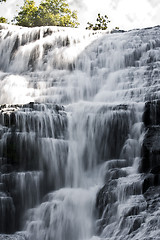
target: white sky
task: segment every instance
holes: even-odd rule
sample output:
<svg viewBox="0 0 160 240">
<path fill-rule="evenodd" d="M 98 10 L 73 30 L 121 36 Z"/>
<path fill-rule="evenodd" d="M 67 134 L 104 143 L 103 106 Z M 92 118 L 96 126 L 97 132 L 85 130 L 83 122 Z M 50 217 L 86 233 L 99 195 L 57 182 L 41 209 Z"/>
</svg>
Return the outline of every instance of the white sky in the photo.
<svg viewBox="0 0 160 240">
<path fill-rule="evenodd" d="M 78 19 L 80 23 L 80 27 L 84 28 L 87 26 L 87 22 L 95 23 L 96 18 L 98 13 L 100 13 L 103 15 L 107 14 L 111 21 L 110 28 L 118 27 L 121 29 L 127 30 L 137 28 L 149 27 L 151 26 L 160 25 L 160 0 L 68 0 L 68 2 L 72 8 L 78 10 Z M 23 4 L 23 0 L 7 0 L 7 3 L 0 3 L 0 16 L 3 16 L 11 20 L 16 13 L 16 9 L 18 9 L 17 5 L 21 6 Z M 37 4 L 40 3 L 40 0 L 35 0 Z"/>
</svg>

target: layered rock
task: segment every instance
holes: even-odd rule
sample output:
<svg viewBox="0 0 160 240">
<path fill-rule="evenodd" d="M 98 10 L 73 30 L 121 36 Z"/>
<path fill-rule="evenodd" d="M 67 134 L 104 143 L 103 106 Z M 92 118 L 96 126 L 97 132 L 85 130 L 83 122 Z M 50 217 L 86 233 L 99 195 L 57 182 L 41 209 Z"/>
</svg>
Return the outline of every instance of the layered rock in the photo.
<svg viewBox="0 0 160 240">
<path fill-rule="evenodd" d="M 62 158 L 62 165 L 59 169 L 54 170 L 52 159 L 48 159 L 47 154 L 50 154 L 49 150 L 52 146 L 52 149 L 53 158 L 60 162 L 59 151 L 67 152 L 67 144 L 64 142 L 67 137 L 67 118 L 63 106 L 60 106 L 51 104 L 47 105 L 35 103 L 30 103 L 23 105 L 0 105 L 0 125 L 1 127 L 0 134 L 1 139 L 0 142 L 0 209 L 1 215 L 0 232 L 12 233 L 19 229 L 23 224 L 22 217 L 26 210 L 38 204 L 46 192 L 55 188 L 56 174 L 61 174 L 64 159 Z M 51 181 L 52 172 L 55 172 L 55 177 L 54 174 Z M 50 161 L 49 166 L 46 161 Z"/>
<path fill-rule="evenodd" d="M 1 40 L 0 47 L 0 65 L 1 91 L 0 100 L 2 104 L 0 112 L 0 145 L 1 169 L 0 184 L 1 189 L 0 198 L 0 209 L 3 219 L 0 228 L 1 232 L 11 233 L 24 227 L 30 240 L 47 239 L 66 240 L 71 239 L 75 240 L 88 239 L 97 234 L 97 238 L 117 240 L 123 239 L 146 239 L 155 238 L 160 235 L 156 226 L 154 236 L 154 224 L 159 222 L 151 216 L 155 215 L 158 219 L 158 197 L 155 192 L 160 189 L 154 186 L 159 184 L 159 131 L 159 103 L 160 43 L 159 39 L 160 33 L 159 27 L 109 35 L 90 31 L 80 32 L 76 30 L 52 27 L 28 29 L 3 26 L 0 35 Z M 97 220 L 97 229 L 94 233 L 94 220 Z M 7 222 L 12 219 L 12 224 L 7 229 Z M 150 225 L 153 233 L 147 235 Z M 65 112 L 63 107 L 56 105 L 57 103 L 65 105 Z M 152 208 L 152 194 L 155 201 Z M 27 215 L 25 219 L 23 224 L 23 215 Z M 5 101 L 12 105 L 4 105 Z M 29 104 L 19 104 L 33 101 Z M 97 184 L 100 189 L 97 194 Z"/>
</svg>

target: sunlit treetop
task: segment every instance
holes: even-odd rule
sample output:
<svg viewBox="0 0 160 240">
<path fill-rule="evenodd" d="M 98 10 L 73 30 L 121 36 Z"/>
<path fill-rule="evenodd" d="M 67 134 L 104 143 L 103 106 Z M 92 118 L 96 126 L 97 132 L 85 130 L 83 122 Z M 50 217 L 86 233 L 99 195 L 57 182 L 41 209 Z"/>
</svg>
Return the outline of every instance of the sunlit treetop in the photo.
<svg viewBox="0 0 160 240">
<path fill-rule="evenodd" d="M 0 17 L 0 23 L 7 23 L 7 19 L 4 17 Z M 7 1 L 5 0 L 0 0 L 0 3 L 5 2 Z"/>
<path fill-rule="evenodd" d="M 110 20 L 109 20 L 107 15 L 103 16 L 100 15 L 100 13 L 98 13 L 98 18 L 97 16 L 96 22 L 97 23 L 93 24 L 89 22 L 86 24 L 90 25 L 86 27 L 86 29 L 91 30 L 106 30 L 108 27 L 108 23 L 110 23 Z"/>
<path fill-rule="evenodd" d="M 0 17 L 0 23 L 7 23 L 8 22 L 6 18 L 2 17 Z"/>
<path fill-rule="evenodd" d="M 17 16 L 14 18 L 13 22 L 17 25 L 28 27 L 43 26 L 53 26 L 74 27 L 78 27 L 79 23 L 78 22 L 77 12 L 75 11 L 71 11 L 69 7 L 69 5 L 66 0 L 42 0 L 38 7 L 36 5 L 34 0 L 25 0 L 24 4 L 20 9 Z"/>
</svg>

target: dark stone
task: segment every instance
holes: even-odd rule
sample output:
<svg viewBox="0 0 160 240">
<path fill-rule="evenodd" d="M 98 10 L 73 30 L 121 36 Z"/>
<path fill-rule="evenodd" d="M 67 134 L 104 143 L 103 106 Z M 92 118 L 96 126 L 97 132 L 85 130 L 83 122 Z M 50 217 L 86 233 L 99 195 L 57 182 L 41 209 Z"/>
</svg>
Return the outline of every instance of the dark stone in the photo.
<svg viewBox="0 0 160 240">
<path fill-rule="evenodd" d="M 44 152 L 41 150 L 43 142 L 41 139 L 44 138 L 49 137 L 57 139 L 68 139 L 67 125 L 68 126 L 67 116 L 64 111 L 64 107 L 57 104 L 51 104 L 53 103 L 44 104 L 31 102 L 27 104 L 12 104 L 8 105 L 6 104 L 0 105 L 0 124 L 2 125 L 0 130 L 1 142 L 1 148 L 4 151 L 0 151 L 0 187 L 1 195 L 10 197 L 15 207 L 15 212 L 12 211 L 11 206 L 6 204 L 2 209 L 0 206 L 0 213 L 1 217 L 0 226 L 0 232 L 7 233 L 12 233 L 21 229 L 23 221 L 24 213 L 27 209 L 34 207 L 37 203 L 37 197 L 40 200 L 47 193 L 54 190 L 56 186 L 53 178 L 51 182 L 49 175 L 50 171 L 50 166 L 48 162 L 47 156 L 44 156 Z M 62 153 L 58 155 L 62 149 L 58 143 L 56 149 L 57 159 L 59 156 L 59 171 L 62 176 L 59 183 L 64 186 L 64 169 L 65 161 L 67 161 L 68 145 L 64 143 Z M 38 193 L 32 189 L 36 186 L 36 181 L 31 181 L 30 173 L 38 172 L 43 170 L 43 176 L 40 177 L 37 188 Z M 17 174 L 21 174 L 24 179 L 24 183 L 28 191 L 22 193 L 18 181 L 20 181 Z M 3 134 L 7 134 L 6 137 L 3 141 Z M 54 133 L 51 128 L 54 124 Z M 6 216 L 2 216 L 3 211 Z M 46 113 L 46 109 L 48 109 L 48 114 Z M 40 114 L 40 120 L 38 117 Z M 13 222 L 13 225 L 9 222 Z M 7 227 L 9 223 L 10 227 Z"/>
<path fill-rule="evenodd" d="M 129 230 L 129 234 L 133 232 L 134 231 L 135 231 L 139 228 L 140 228 L 141 225 L 143 221 L 143 218 L 141 217 L 137 218 L 137 216 L 134 220 L 132 225 Z"/>
<path fill-rule="evenodd" d="M 119 29 L 118 29 L 115 29 L 111 30 L 112 35 L 114 33 L 123 33 L 127 31 Z"/>
<path fill-rule="evenodd" d="M 98 211 L 98 218 L 101 218 L 102 215 L 105 208 L 106 208 L 107 204 L 108 204 L 112 203 L 111 204 L 115 203 L 117 199 L 116 197 L 116 193 L 114 192 L 115 188 L 117 185 L 117 181 L 113 180 L 109 182 L 107 183 L 109 184 L 105 184 L 98 193 L 97 195 L 96 206 L 96 207 Z"/>
<path fill-rule="evenodd" d="M 53 31 L 49 28 L 46 28 L 48 29 L 44 31 L 43 36 L 44 37 L 46 37 L 52 35 Z"/>
<path fill-rule="evenodd" d="M 51 44 L 46 43 L 44 44 L 43 45 L 43 57 L 44 59 L 45 55 L 47 55 L 49 51 L 53 48 L 53 45 Z"/>
<path fill-rule="evenodd" d="M 63 40 L 63 44 L 61 44 L 65 47 L 66 46 L 67 48 L 70 44 L 70 41 L 68 36 Z"/>
<path fill-rule="evenodd" d="M 107 182 L 111 180 L 120 178 L 121 177 L 126 177 L 127 175 L 126 171 L 122 169 L 114 168 L 110 170 L 106 173 L 105 180 L 105 182 Z"/>
<path fill-rule="evenodd" d="M 22 234 L 18 234 L 17 236 L 17 234 L 11 235 L 12 234 L 8 235 L 4 234 L 0 234 L 0 240 L 27 240 L 27 237 Z"/>
<path fill-rule="evenodd" d="M 1 233 L 5 233 L 9 234 L 10 233 L 14 233 L 15 229 L 15 210 L 11 201 L 11 198 L 8 197 L 8 198 L 5 197 L 3 201 L 3 198 L 0 198 L 0 214 L 1 218 L 0 225 L 0 231 Z"/>
<path fill-rule="evenodd" d="M 73 62 L 74 63 L 69 63 L 68 66 L 69 71 L 71 71 L 75 70 L 75 63 Z"/>
<path fill-rule="evenodd" d="M 153 176 L 150 174 L 144 178 L 142 186 L 142 191 L 143 195 L 152 185 L 153 187 L 154 181 Z"/>
<path fill-rule="evenodd" d="M 33 41 L 36 41 L 40 39 L 40 30 L 39 30 L 36 32 L 35 33 L 33 37 Z M 32 39 L 29 40 L 32 41 Z"/>
<path fill-rule="evenodd" d="M 159 210 L 160 204 L 160 186 L 153 186 L 149 188 L 148 189 L 144 194 L 145 199 L 147 203 L 147 206 L 148 212 L 152 214 L 153 213 L 158 210 Z"/>
<path fill-rule="evenodd" d="M 20 40 L 18 36 L 17 36 L 14 43 L 11 53 L 10 57 L 10 61 L 12 61 L 17 50 L 20 45 Z"/>
<path fill-rule="evenodd" d="M 39 48 L 37 45 L 32 51 L 30 55 L 29 62 L 28 61 L 28 66 L 31 71 L 34 71 L 36 67 L 36 62 L 38 61 L 36 61 L 38 58 L 40 53 L 39 52 Z"/>
<path fill-rule="evenodd" d="M 148 172 L 152 169 L 159 165 L 160 163 L 160 126 L 149 126 L 146 130 L 146 132 L 142 147 L 142 160 L 141 167 L 140 171 L 143 172 Z"/>
<path fill-rule="evenodd" d="M 2 165 L 0 168 L 0 171 L 3 173 L 9 173 L 13 171 L 13 166 L 10 164 L 4 164 L 6 165 Z"/>
<path fill-rule="evenodd" d="M 153 174 L 160 174 L 160 165 L 156 165 L 158 166 L 153 167 L 150 172 Z"/>
<path fill-rule="evenodd" d="M 145 126 L 154 125 L 159 125 L 160 123 L 160 100 L 156 100 L 154 101 L 146 102 L 143 116 L 143 121 L 145 125 Z"/>
<path fill-rule="evenodd" d="M 128 136 L 128 132 L 130 119 L 130 114 L 128 114 L 125 110 L 123 111 L 119 110 L 121 111 L 113 111 L 113 113 L 107 121 L 104 121 L 104 126 L 103 126 L 106 131 L 102 131 L 101 122 L 98 116 L 95 120 L 96 127 L 95 130 L 95 147 L 97 150 L 98 156 L 97 156 L 100 160 L 101 162 L 106 160 L 113 159 L 119 159 L 122 149 L 126 140 Z M 90 121 L 89 118 L 88 116 L 88 121 Z"/>
<path fill-rule="evenodd" d="M 137 66 L 137 60 L 138 62 L 141 57 L 142 53 L 141 49 L 137 49 L 135 50 L 130 54 L 126 54 L 125 57 L 125 67 L 128 67 L 131 66 L 129 67 L 133 66 L 133 67 Z"/>
<path fill-rule="evenodd" d="M 160 164 L 160 100 L 156 100 L 152 101 L 146 102 L 143 116 L 143 121 L 145 126 L 146 132 L 143 143 L 142 148 L 142 160 L 140 170 L 142 172 L 150 172 L 154 174 L 159 174 L 159 170 L 157 168 Z"/>
</svg>

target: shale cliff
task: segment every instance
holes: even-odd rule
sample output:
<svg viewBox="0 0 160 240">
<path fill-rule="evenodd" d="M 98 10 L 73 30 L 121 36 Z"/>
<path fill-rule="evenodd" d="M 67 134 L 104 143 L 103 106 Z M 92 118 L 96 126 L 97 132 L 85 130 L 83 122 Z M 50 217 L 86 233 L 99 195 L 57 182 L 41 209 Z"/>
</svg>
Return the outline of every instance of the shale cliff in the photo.
<svg viewBox="0 0 160 240">
<path fill-rule="evenodd" d="M 104 240 L 139 239 L 149 240 L 160 238 L 159 224 L 160 220 L 159 200 L 160 168 L 160 26 L 150 28 L 110 34 L 105 32 L 85 31 L 67 28 L 43 27 L 31 29 L 1 24 L 0 29 L 0 218 L 0 239 L 57 240 Z"/>
</svg>

